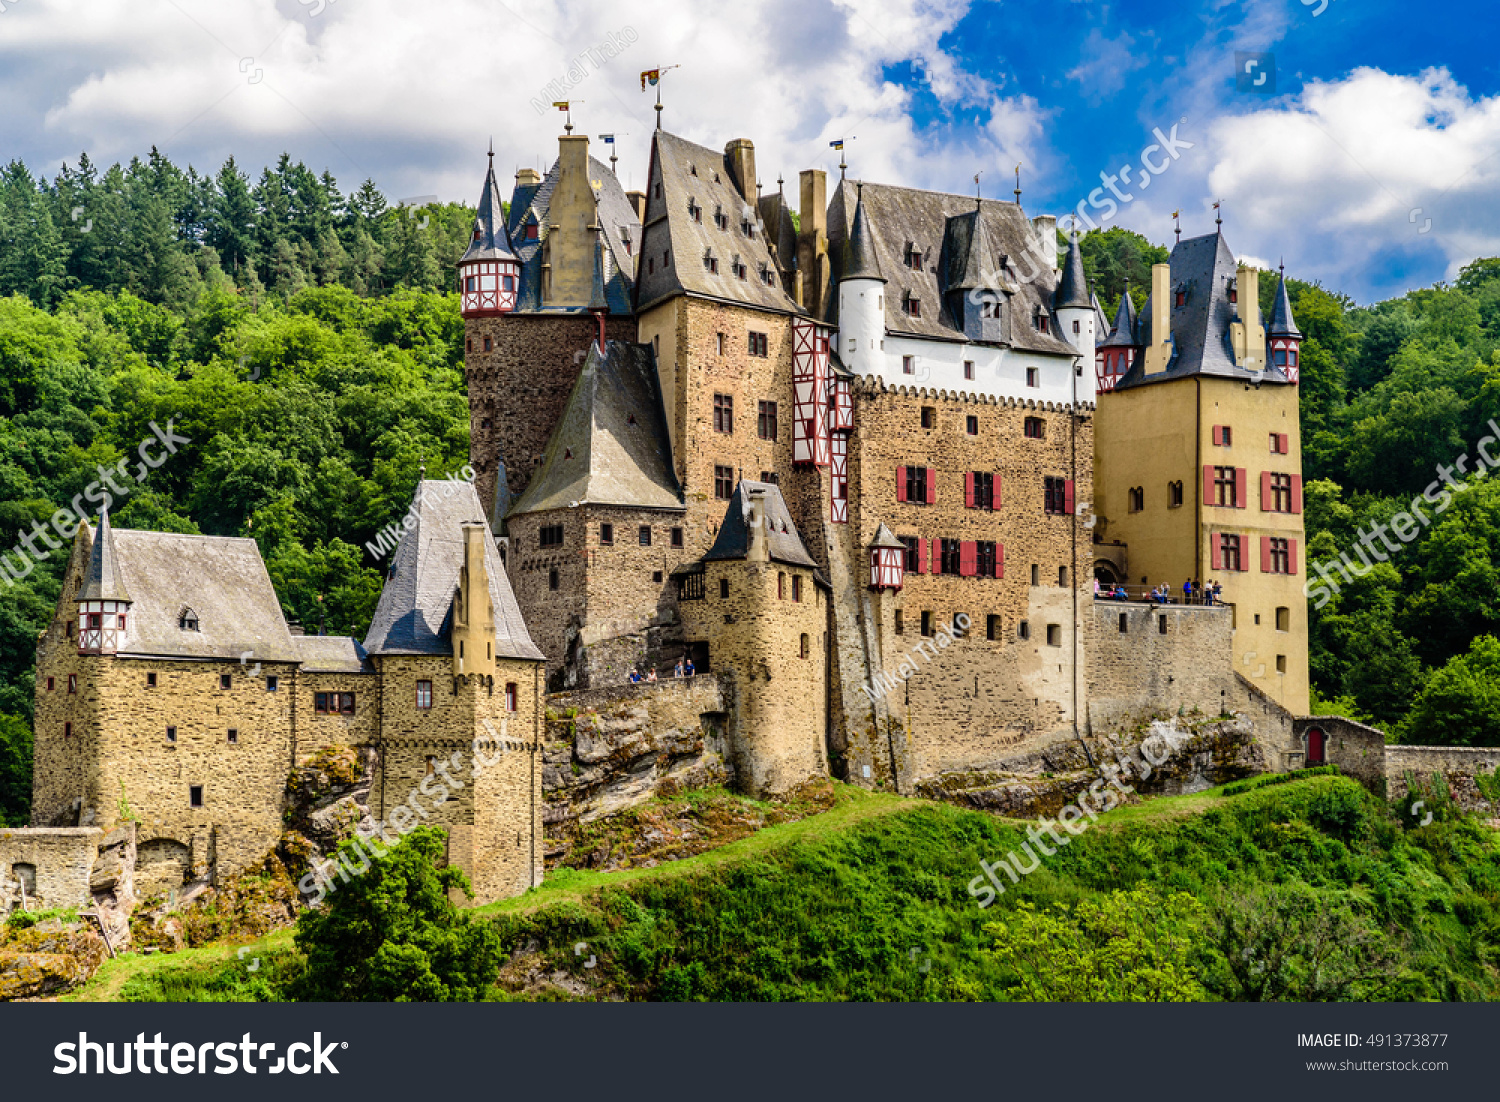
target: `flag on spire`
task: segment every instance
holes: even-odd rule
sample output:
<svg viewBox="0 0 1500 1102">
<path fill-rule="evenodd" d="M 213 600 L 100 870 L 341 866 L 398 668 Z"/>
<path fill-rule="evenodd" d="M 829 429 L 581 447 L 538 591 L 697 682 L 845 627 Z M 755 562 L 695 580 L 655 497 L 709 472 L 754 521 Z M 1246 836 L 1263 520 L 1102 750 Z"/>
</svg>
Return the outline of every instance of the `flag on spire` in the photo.
<svg viewBox="0 0 1500 1102">
<path fill-rule="evenodd" d="M 834 149 L 841 150 L 844 148 L 844 139 L 830 140 L 830 147 Z"/>
<path fill-rule="evenodd" d="M 648 84 L 653 86 L 657 85 L 660 79 L 661 69 L 654 69 L 645 71 L 640 74 L 641 86 L 641 90 L 645 91 Z"/>
</svg>

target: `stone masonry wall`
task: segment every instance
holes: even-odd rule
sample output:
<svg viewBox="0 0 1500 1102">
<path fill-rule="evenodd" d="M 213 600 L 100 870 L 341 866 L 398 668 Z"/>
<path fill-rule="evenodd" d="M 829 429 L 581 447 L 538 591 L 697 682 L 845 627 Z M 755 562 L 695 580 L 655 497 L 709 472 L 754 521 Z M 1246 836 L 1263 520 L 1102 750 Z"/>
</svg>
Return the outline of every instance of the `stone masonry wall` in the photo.
<svg viewBox="0 0 1500 1102">
<path fill-rule="evenodd" d="M 1091 600 L 1094 635 L 1088 661 L 1091 728 L 1100 733 L 1126 726 L 1151 713 L 1199 712 L 1206 715 L 1223 715 L 1242 694 L 1232 670 L 1232 614 L 1229 608 L 1173 605 L 1157 606 L 1134 602 Z"/>
<path fill-rule="evenodd" d="M 103 831 L 91 828 L 32 828 L 0 829 L 0 916 L 20 905 L 20 896 L 14 882 L 22 875 L 27 885 L 27 906 L 30 911 L 55 908 L 82 907 L 92 904 L 90 877 Z"/>
<path fill-rule="evenodd" d="M 1387 763 L 1388 749 L 1381 731 L 1363 724 L 1337 716 L 1297 717 L 1293 726 L 1293 734 L 1303 757 L 1293 765 L 1305 763 L 1308 730 L 1319 727 L 1326 736 L 1324 751 L 1325 762 L 1338 765 L 1343 773 L 1356 778 L 1377 794 L 1384 795 L 1387 790 Z M 1500 752 L 1495 755 L 1500 761 Z"/>
<path fill-rule="evenodd" d="M 1433 773 L 1442 773 L 1451 791 L 1461 805 L 1473 803 L 1476 792 L 1472 777 L 1478 772 L 1492 773 L 1500 764 L 1500 747 L 1481 748 L 1438 746 L 1390 745 L 1385 747 L 1384 765 L 1389 797 L 1398 800 L 1407 794 L 1406 772 L 1411 771 L 1421 783 L 1429 782 Z"/>
</svg>

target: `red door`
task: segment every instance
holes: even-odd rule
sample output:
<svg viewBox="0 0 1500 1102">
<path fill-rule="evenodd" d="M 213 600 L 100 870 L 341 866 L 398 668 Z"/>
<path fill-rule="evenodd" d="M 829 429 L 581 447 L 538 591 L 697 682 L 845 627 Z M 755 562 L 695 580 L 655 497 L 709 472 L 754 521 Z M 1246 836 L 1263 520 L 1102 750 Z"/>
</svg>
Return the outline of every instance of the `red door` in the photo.
<svg viewBox="0 0 1500 1102">
<path fill-rule="evenodd" d="M 1325 763 L 1325 751 L 1326 737 L 1321 728 L 1313 727 L 1307 732 L 1307 748 L 1306 765 L 1321 765 Z"/>
</svg>

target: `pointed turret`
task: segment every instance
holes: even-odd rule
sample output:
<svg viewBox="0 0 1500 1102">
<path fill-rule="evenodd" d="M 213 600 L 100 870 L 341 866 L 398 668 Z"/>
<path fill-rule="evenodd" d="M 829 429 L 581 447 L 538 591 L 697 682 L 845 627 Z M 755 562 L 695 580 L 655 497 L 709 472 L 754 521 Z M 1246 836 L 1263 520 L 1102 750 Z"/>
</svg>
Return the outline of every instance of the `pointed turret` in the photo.
<svg viewBox="0 0 1500 1102">
<path fill-rule="evenodd" d="M 1059 311 L 1070 308 L 1087 309 L 1092 308 L 1085 269 L 1076 231 L 1071 237 L 1060 280 L 1055 296 L 1054 309 Z"/>
<path fill-rule="evenodd" d="M 493 152 L 491 148 L 488 170 L 469 245 L 458 265 L 461 313 L 466 317 L 506 313 L 515 309 L 520 264 L 508 236 L 503 204 L 493 165 Z"/>
<path fill-rule="evenodd" d="M 1127 281 L 1123 290 L 1113 326 L 1107 338 L 1100 344 L 1096 357 L 1096 389 L 1099 394 L 1113 389 L 1118 380 L 1128 371 L 1140 346 L 1137 336 L 1138 321 Z"/>
<path fill-rule="evenodd" d="M 884 297 L 886 280 L 881 270 L 870 219 L 863 200 L 862 185 L 856 185 L 856 203 L 851 228 L 844 246 L 838 286 L 839 318 L 838 353 L 846 367 L 859 374 L 879 374 L 884 362 L 880 347 L 885 331 Z"/>
<path fill-rule="evenodd" d="M 595 317 L 597 325 L 597 343 L 600 350 L 604 349 L 606 338 L 606 318 L 609 312 L 609 307 L 605 289 L 606 285 L 606 263 L 603 236 L 603 226 L 595 225 L 595 246 L 591 294 L 587 309 Z"/>
<path fill-rule="evenodd" d="M 857 185 L 857 200 L 851 233 L 846 243 L 841 280 L 874 280 L 882 283 L 887 282 L 881 270 L 863 200 L 862 185 Z"/>
<path fill-rule="evenodd" d="M 88 566 L 79 595 L 79 600 L 100 601 L 119 601 L 129 603 L 131 599 L 120 576 L 118 561 L 113 534 L 107 511 L 101 514 L 98 532 L 92 549 Z"/>
<path fill-rule="evenodd" d="M 1297 328 L 1290 303 L 1283 267 L 1280 271 L 1280 277 L 1266 334 L 1268 362 L 1291 382 L 1295 383 L 1299 380 L 1300 364 L 1300 344 L 1303 336 Z"/>
<path fill-rule="evenodd" d="M 1078 235 L 1075 231 L 1071 236 L 1060 279 L 1054 297 L 1053 308 L 1061 331 L 1058 335 L 1072 345 L 1084 362 L 1097 361 L 1096 351 L 1099 338 L 1098 323 L 1084 266 Z M 1080 393 L 1080 399 L 1089 400 L 1093 395 Z M 1081 376 L 1086 389 L 1087 376 Z"/>
<path fill-rule="evenodd" d="M 1296 326 L 1289 298 L 1283 269 L 1280 276 L 1267 333 L 1269 338 L 1292 338 L 1300 341 L 1303 336 Z"/>
<path fill-rule="evenodd" d="M 120 574 L 119 562 L 112 531 L 106 510 L 102 514 L 78 596 L 79 632 L 79 653 L 115 654 L 126 629 L 131 600 Z"/>
</svg>

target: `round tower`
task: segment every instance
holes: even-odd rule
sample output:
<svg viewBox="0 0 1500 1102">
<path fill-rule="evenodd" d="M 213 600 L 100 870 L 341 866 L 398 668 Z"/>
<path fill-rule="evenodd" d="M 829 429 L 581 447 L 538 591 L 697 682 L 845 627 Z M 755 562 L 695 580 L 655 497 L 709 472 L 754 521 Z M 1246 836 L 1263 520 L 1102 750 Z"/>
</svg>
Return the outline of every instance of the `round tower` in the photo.
<svg viewBox="0 0 1500 1102">
<path fill-rule="evenodd" d="M 1303 336 L 1296 326 L 1287 290 L 1283 266 L 1280 270 L 1280 278 L 1274 301 L 1272 314 L 1266 333 L 1268 348 L 1268 364 L 1283 373 L 1291 383 L 1296 384 L 1299 378 L 1300 366 L 1300 346 Z"/>
<path fill-rule="evenodd" d="M 1137 342 L 1136 330 L 1138 323 L 1127 281 L 1123 290 L 1113 327 L 1107 338 L 1100 344 L 1096 356 L 1096 393 L 1105 393 L 1113 389 L 1119 380 L 1129 369 L 1141 347 Z"/>
<path fill-rule="evenodd" d="M 1096 331 L 1097 318 L 1089 290 L 1076 230 L 1071 236 L 1068 250 L 1054 298 L 1054 309 L 1061 331 L 1059 335 L 1076 349 L 1084 364 L 1096 363 L 1096 346 L 1101 336 Z M 1092 381 L 1084 374 L 1079 397 L 1087 401 L 1086 391 L 1092 389 Z"/>
<path fill-rule="evenodd" d="M 504 209 L 493 167 L 493 152 L 491 148 L 488 171 L 468 249 L 457 264 L 462 316 L 467 318 L 508 313 L 515 310 L 521 265 L 511 246 L 505 222 Z"/>
<path fill-rule="evenodd" d="M 98 533 L 91 552 L 86 575 L 78 594 L 79 654 L 113 655 L 117 652 L 119 641 L 125 634 L 132 601 L 121 579 L 108 515 L 105 511 L 101 516 Z"/>
<path fill-rule="evenodd" d="M 838 354 L 846 367 L 860 375 L 879 374 L 886 362 L 882 348 L 885 326 L 884 294 L 887 282 L 881 271 L 873 240 L 873 234 L 863 205 L 862 184 L 857 186 L 857 199 L 851 232 L 844 245 L 843 261 L 838 288 L 839 312 Z"/>
</svg>

